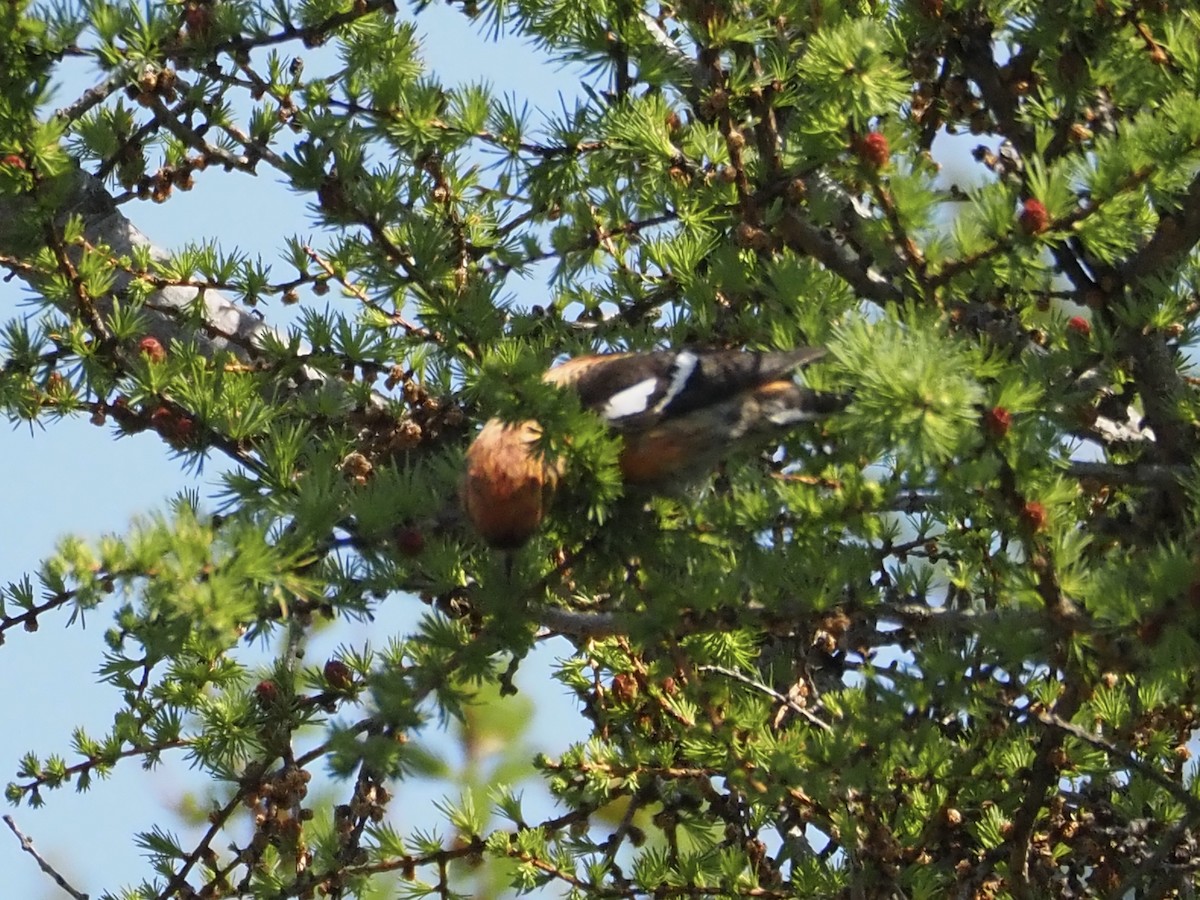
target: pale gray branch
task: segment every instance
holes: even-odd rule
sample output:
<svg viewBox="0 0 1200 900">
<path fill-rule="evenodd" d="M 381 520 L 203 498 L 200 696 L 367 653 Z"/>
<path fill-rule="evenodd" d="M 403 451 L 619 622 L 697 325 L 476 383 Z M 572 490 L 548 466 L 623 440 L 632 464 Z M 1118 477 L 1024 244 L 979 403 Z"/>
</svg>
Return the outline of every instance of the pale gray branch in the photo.
<svg viewBox="0 0 1200 900">
<path fill-rule="evenodd" d="M 266 323 L 261 316 L 222 295 L 218 290 L 168 284 L 149 293 L 142 310 L 146 323 L 146 335 L 156 337 L 165 347 L 173 339 L 196 347 L 201 354 L 210 358 L 227 353 L 245 361 L 253 359 L 268 339 L 276 338 L 286 342 L 286 336 Z M 153 261 L 166 261 L 171 254 L 155 245 L 122 213 L 101 180 L 80 170 L 71 177 L 68 193 L 59 206 L 57 218 L 60 223 L 75 215 L 81 220 L 84 237 L 91 246 L 105 247 L 114 258 L 131 257 L 135 251 L 146 252 Z M 19 197 L 0 198 L 0 253 L 19 256 L 16 246 L 20 232 L 15 223 L 27 221 L 33 204 Z M 99 311 L 107 315 L 114 303 L 126 295 L 137 274 L 117 267 L 112 270 L 113 284 L 108 294 L 93 299 Z M 301 367 L 301 381 L 308 387 L 319 385 L 341 390 L 340 385 L 312 367 Z M 22 268 L 14 272 L 37 290 L 36 281 Z M 77 262 L 81 253 L 71 247 L 71 253 Z"/>
</svg>

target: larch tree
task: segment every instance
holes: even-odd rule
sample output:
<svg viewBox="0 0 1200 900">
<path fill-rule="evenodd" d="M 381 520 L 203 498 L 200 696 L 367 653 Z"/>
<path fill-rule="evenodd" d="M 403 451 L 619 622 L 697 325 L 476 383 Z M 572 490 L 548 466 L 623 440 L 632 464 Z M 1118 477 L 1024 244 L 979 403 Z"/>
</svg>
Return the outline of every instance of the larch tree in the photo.
<svg viewBox="0 0 1200 900">
<path fill-rule="evenodd" d="M 1200 313 L 1200 12 L 1166 0 L 678 0 L 467 0 L 453 4 L 483 32 L 570 67 L 560 106 L 543 110 L 422 63 L 422 11 L 385 0 L 204 0 L 38 4 L 12 0 L 0 9 L 0 262 L 36 298 L 35 311 L 11 311 L 0 342 L 0 402 L 13 422 L 84 416 L 120 435 L 148 431 L 185 464 L 224 464 L 217 493 L 166 499 L 125 534 L 94 542 L 72 539 L 1 595 L 0 632 L 12 645 L 43 620 L 107 622 L 107 653 L 92 666 L 112 689 L 112 731 L 12 760 L 11 803 L 55 803 L 52 789 L 176 757 L 209 779 L 211 805 L 194 841 L 159 828 L 135 838 L 149 855 L 142 884 L 86 886 L 111 898 L 478 896 L 511 891 L 582 897 L 1192 897 L 1200 876 L 1200 798 L 1189 762 L 1200 697 L 1197 381 L 1186 373 Z M 845 411 L 728 458 L 690 491 L 650 497 L 623 490 L 616 463 L 621 441 L 571 395 L 539 380 L 553 360 L 595 352 L 690 347 L 783 349 L 809 345 L 830 350 L 803 378 L 853 399 Z M 531 812 L 512 784 L 468 784 L 434 829 L 403 829 L 395 812 L 423 770 L 429 729 L 513 709 L 514 677 L 535 645 L 553 638 L 563 653 L 553 676 L 575 695 L 588 739 L 532 761 L 558 806 Z M 478 425 L 490 417 L 541 422 L 540 448 L 565 474 L 535 539 L 510 554 L 489 549 L 465 524 L 456 498 L 465 449 Z M 309 201 L 307 222 L 278 222 L 279 259 L 253 259 L 215 236 L 169 253 L 137 229 L 138 209 L 236 176 L 278 179 Z M 386 603 L 422 610 L 413 628 L 313 661 L 303 648 L 327 623 L 371 617 Z M 81 59 L 93 81 L 75 97 L 48 99 Z M 246 655 L 256 645 L 274 656 L 263 668 Z"/>
</svg>

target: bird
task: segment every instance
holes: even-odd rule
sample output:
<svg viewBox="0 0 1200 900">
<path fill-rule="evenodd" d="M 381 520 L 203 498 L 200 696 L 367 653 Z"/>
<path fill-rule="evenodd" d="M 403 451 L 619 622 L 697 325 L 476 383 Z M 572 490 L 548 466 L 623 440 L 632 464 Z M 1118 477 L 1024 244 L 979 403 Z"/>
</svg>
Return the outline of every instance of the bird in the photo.
<svg viewBox="0 0 1200 900">
<path fill-rule="evenodd" d="M 576 392 L 584 409 L 599 415 L 622 440 L 618 463 L 624 485 L 652 493 L 666 493 L 706 472 L 738 446 L 750 440 L 783 432 L 799 423 L 821 419 L 847 406 L 847 395 L 812 390 L 794 382 L 792 372 L 825 356 L 824 347 L 802 347 L 789 350 L 691 349 L 592 354 L 571 358 L 544 373 L 544 382 Z M 549 463 L 536 447 L 542 433 L 537 421 L 506 422 L 493 418 L 484 425 L 468 449 L 459 493 L 468 520 L 489 546 L 510 551 L 523 546 L 538 530 L 564 472 L 562 459 Z"/>
</svg>

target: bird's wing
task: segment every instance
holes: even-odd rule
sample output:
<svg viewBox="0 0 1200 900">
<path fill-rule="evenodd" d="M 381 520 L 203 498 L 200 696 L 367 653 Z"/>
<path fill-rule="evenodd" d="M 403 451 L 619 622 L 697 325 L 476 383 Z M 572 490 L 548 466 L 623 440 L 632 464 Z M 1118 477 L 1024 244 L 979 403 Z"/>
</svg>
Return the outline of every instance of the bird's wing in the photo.
<svg viewBox="0 0 1200 900">
<path fill-rule="evenodd" d="M 548 379 L 576 390 L 584 406 L 597 412 L 620 432 L 635 432 L 651 428 L 668 419 L 722 403 L 740 394 L 785 377 L 793 370 L 824 356 L 825 349 L 812 347 L 788 351 L 698 350 L 665 351 L 577 358 L 549 371 Z"/>
</svg>

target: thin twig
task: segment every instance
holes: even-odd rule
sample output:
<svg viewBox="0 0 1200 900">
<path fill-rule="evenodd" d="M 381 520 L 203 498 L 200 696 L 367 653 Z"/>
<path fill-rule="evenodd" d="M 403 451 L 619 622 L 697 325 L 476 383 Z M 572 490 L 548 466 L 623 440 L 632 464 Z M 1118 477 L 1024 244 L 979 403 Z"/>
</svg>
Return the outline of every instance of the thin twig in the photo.
<svg viewBox="0 0 1200 900">
<path fill-rule="evenodd" d="M 1159 769 L 1136 756 L 1132 751 L 1124 749 L 1101 735 L 1090 731 L 1072 723 L 1051 712 L 1041 711 L 1034 714 L 1040 723 L 1059 730 L 1093 747 L 1120 759 L 1123 763 L 1170 793 L 1173 798 L 1188 810 L 1188 819 L 1192 821 L 1200 821 L 1200 800 L 1195 797 L 1182 785 L 1169 778 Z"/>
<path fill-rule="evenodd" d="M 444 338 L 440 335 L 431 334 L 428 330 L 405 319 L 399 312 L 389 313 L 370 298 L 366 291 L 347 280 L 345 276 L 337 271 L 330 262 L 320 255 L 315 249 L 305 244 L 302 249 L 307 257 L 330 277 L 335 280 L 352 296 L 357 299 L 370 309 L 377 312 L 404 330 L 408 335 L 440 343 Z"/>
<path fill-rule="evenodd" d="M 73 888 L 61 874 L 44 858 L 40 855 L 33 845 L 32 839 L 23 834 L 17 826 L 11 815 L 5 814 L 2 819 L 18 839 L 22 849 L 34 857 L 41 870 L 47 874 L 65 891 L 77 900 L 89 900 L 89 895 Z"/>
<path fill-rule="evenodd" d="M 812 724 L 826 731 L 832 731 L 831 726 L 822 720 L 806 708 L 800 705 L 787 696 L 765 684 L 749 677 L 733 669 L 712 665 L 704 665 L 697 668 L 702 672 L 711 672 L 722 675 L 766 694 L 806 719 Z"/>
<path fill-rule="evenodd" d="M 1118 464 L 1095 461 L 1073 461 L 1068 464 L 1066 471 L 1069 476 L 1081 478 L 1091 478 L 1104 482 L 1167 486 L 1176 486 L 1188 473 L 1188 468 L 1184 466 L 1175 466 L 1147 463 Z"/>
</svg>

